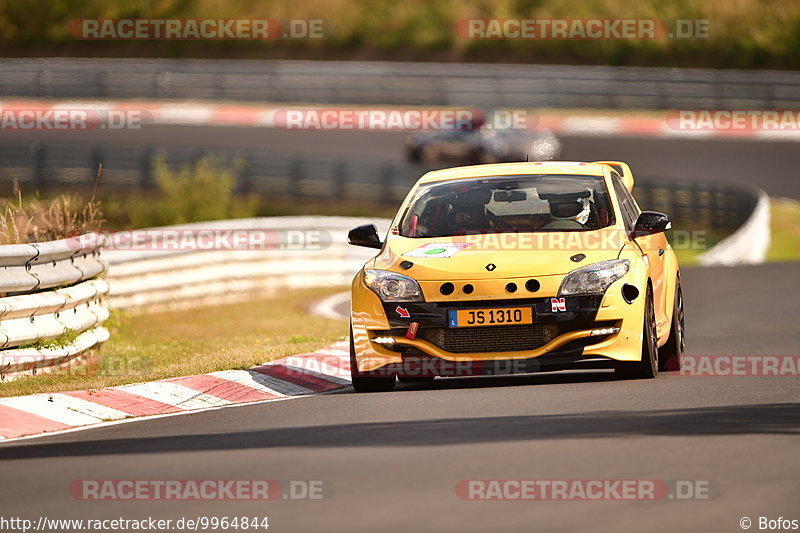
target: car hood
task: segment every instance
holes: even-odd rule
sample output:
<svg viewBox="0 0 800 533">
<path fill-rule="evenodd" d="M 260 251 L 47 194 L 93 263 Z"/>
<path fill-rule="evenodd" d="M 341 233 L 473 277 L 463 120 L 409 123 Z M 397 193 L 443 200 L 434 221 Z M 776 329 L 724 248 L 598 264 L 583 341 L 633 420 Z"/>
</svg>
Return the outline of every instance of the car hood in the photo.
<svg viewBox="0 0 800 533">
<path fill-rule="evenodd" d="M 424 239 L 390 236 L 383 251 L 375 259 L 374 268 L 404 273 L 418 280 L 434 280 L 485 279 L 566 274 L 573 270 L 593 263 L 618 257 L 619 247 L 604 241 L 602 231 L 586 232 L 558 232 L 518 234 L 504 233 L 484 235 L 429 238 Z M 413 267 L 406 269 L 400 264 L 406 261 L 413 263 Z"/>
</svg>

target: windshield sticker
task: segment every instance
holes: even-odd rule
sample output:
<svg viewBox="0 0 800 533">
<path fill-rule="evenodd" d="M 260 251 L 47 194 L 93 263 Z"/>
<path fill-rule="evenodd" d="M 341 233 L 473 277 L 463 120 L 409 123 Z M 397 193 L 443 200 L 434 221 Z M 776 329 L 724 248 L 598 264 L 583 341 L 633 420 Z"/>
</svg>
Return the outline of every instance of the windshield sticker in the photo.
<svg viewBox="0 0 800 533">
<path fill-rule="evenodd" d="M 409 257 L 424 258 L 447 258 L 451 257 L 460 251 L 473 245 L 470 243 L 458 243 L 444 242 L 442 243 L 429 243 L 406 253 L 402 255 Z"/>
</svg>

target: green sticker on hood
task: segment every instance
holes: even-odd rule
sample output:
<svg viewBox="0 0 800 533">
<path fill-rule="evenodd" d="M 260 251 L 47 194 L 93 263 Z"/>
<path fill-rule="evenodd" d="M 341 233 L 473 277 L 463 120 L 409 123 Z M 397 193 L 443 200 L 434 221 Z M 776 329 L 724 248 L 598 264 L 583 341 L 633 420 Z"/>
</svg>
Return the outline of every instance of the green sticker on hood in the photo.
<svg viewBox="0 0 800 533">
<path fill-rule="evenodd" d="M 472 246 L 472 243 L 454 243 L 446 242 L 444 243 L 429 243 L 408 252 L 402 255 L 407 257 L 428 258 L 449 258 L 464 249 Z"/>
</svg>

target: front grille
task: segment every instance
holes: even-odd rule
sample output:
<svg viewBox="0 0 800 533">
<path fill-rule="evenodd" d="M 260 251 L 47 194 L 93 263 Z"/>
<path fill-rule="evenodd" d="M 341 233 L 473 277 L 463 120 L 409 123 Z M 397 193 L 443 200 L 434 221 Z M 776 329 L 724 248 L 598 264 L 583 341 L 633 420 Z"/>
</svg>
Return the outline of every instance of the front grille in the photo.
<svg viewBox="0 0 800 533">
<path fill-rule="evenodd" d="M 554 338 L 558 335 L 558 327 L 554 324 L 544 324 L 540 325 L 528 325 L 456 328 L 422 328 L 419 337 L 430 342 L 440 348 L 452 353 L 471 353 L 502 352 L 532 350 L 539 348 Z"/>
</svg>

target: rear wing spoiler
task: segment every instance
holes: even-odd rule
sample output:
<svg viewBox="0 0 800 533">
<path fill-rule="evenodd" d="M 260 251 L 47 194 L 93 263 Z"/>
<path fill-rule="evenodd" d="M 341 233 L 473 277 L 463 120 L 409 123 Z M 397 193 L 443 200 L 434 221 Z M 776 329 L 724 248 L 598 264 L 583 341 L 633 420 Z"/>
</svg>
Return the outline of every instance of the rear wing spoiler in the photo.
<svg viewBox="0 0 800 533">
<path fill-rule="evenodd" d="M 595 161 L 596 164 L 604 164 L 610 166 L 620 177 L 623 183 L 629 191 L 632 191 L 634 184 L 634 180 L 633 175 L 628 164 L 618 161 Z"/>
</svg>

